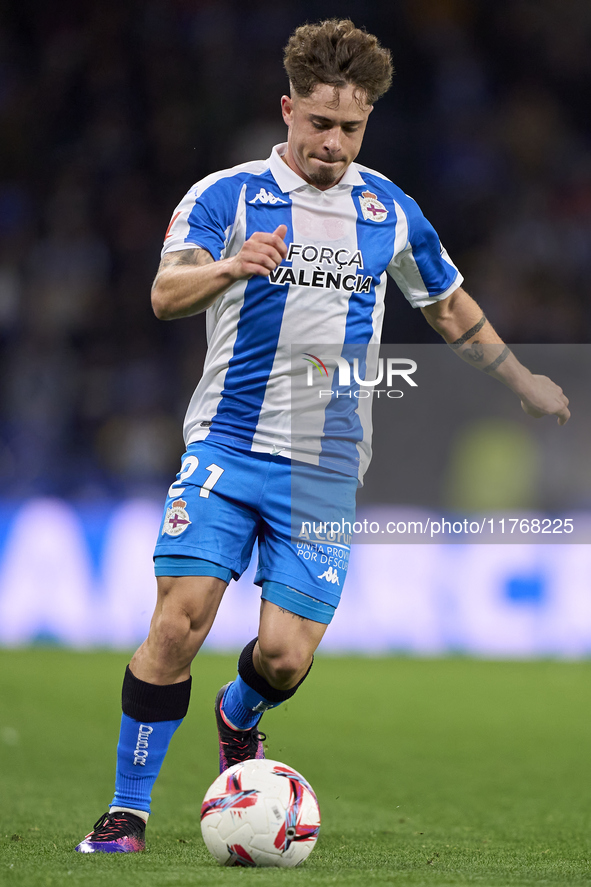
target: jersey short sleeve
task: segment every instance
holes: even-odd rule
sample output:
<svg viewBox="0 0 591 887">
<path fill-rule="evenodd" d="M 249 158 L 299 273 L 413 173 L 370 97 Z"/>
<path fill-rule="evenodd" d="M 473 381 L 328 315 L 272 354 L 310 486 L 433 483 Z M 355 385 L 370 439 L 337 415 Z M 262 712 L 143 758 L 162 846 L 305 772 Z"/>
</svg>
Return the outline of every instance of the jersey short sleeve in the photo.
<svg viewBox="0 0 591 887">
<path fill-rule="evenodd" d="M 427 220 L 414 200 L 404 195 L 404 202 L 396 202 L 398 221 L 395 253 L 387 269 L 390 275 L 413 307 L 425 307 L 434 302 L 445 298 L 461 285 L 463 278 L 442 245 L 434 228 Z"/>
<path fill-rule="evenodd" d="M 249 173 L 243 167 L 253 167 L 257 164 L 246 164 L 242 167 L 229 170 L 209 176 L 191 188 L 175 209 L 165 236 L 162 255 L 171 252 L 199 247 L 207 250 L 216 261 L 223 257 L 235 219 L 241 192 Z"/>
</svg>

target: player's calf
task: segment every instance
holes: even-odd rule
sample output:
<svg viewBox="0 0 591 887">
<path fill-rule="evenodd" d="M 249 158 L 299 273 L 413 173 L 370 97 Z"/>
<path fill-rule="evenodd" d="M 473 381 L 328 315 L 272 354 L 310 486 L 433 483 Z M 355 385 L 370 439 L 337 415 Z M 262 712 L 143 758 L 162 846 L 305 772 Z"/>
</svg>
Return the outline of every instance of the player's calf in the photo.
<svg viewBox="0 0 591 887">
<path fill-rule="evenodd" d="M 136 852 L 145 849 L 145 824 L 150 811 L 151 791 L 167 752 L 171 738 L 186 714 L 190 700 L 191 679 L 170 685 L 155 685 L 138 679 L 128 666 L 125 674 L 122 691 L 122 713 L 117 755 L 115 793 L 109 811 L 98 820 L 93 829 L 75 849 L 79 852 Z"/>
<path fill-rule="evenodd" d="M 257 641 L 256 637 L 245 647 L 240 656 L 238 666 L 238 675 L 235 681 L 223 687 L 216 696 L 215 710 L 219 741 L 220 773 L 234 764 L 250 759 L 264 757 L 263 742 L 266 737 L 258 732 L 258 724 L 264 712 L 277 706 L 293 696 L 311 668 L 311 663 L 303 677 L 292 687 L 285 689 L 274 687 L 256 670 L 253 660 L 253 653 Z"/>
</svg>

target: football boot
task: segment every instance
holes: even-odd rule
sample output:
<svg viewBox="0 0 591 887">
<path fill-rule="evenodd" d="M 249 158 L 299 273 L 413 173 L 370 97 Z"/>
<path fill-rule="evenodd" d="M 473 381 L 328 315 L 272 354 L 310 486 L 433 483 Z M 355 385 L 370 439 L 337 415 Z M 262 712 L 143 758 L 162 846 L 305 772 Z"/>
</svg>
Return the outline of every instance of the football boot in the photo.
<svg viewBox="0 0 591 887">
<path fill-rule="evenodd" d="M 217 694 L 215 702 L 215 712 L 219 741 L 219 762 L 220 774 L 233 765 L 251 759 L 265 759 L 263 743 L 266 739 L 266 735 L 258 731 L 258 724 L 247 730 L 236 730 L 228 725 L 222 713 L 221 706 L 225 691 L 230 686 L 230 682 L 222 687 Z"/>
<path fill-rule="evenodd" d="M 145 823 L 142 818 L 127 812 L 106 812 L 95 824 L 93 829 L 75 849 L 77 852 L 86 853 L 102 852 L 107 853 L 121 853 L 138 852 L 145 850 Z"/>
</svg>

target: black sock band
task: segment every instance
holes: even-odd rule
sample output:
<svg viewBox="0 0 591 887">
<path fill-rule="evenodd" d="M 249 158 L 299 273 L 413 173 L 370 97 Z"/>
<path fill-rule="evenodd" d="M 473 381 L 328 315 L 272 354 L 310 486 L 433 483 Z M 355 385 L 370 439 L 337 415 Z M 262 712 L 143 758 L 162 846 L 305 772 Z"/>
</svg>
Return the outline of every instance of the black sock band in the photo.
<svg viewBox="0 0 591 887">
<path fill-rule="evenodd" d="M 253 658 L 253 651 L 258 637 L 247 644 L 240 655 L 238 665 L 238 673 L 244 682 L 269 702 L 276 703 L 282 702 L 292 697 L 309 674 L 313 661 L 305 674 L 295 686 L 287 690 L 280 690 L 271 686 L 265 678 L 258 674 L 254 667 Z"/>
<path fill-rule="evenodd" d="M 122 690 L 122 708 L 125 715 L 135 720 L 145 722 L 157 722 L 184 719 L 188 709 L 191 689 L 191 677 L 185 681 L 178 683 L 166 685 L 157 685 L 145 682 L 135 677 L 128 666 L 125 673 Z"/>
</svg>

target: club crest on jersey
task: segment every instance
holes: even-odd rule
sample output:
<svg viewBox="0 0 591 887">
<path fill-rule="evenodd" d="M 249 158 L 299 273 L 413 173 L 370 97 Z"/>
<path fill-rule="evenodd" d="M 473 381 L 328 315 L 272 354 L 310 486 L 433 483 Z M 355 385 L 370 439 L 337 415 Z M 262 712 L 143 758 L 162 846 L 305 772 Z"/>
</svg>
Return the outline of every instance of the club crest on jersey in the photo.
<svg viewBox="0 0 591 887">
<path fill-rule="evenodd" d="M 191 523 L 186 508 L 187 503 L 181 499 L 176 499 L 167 510 L 163 524 L 162 535 L 166 534 L 175 537 L 184 532 Z"/>
<path fill-rule="evenodd" d="M 369 191 L 364 191 L 359 197 L 362 213 L 364 219 L 379 222 L 384 221 L 388 215 L 388 211 L 384 205 L 377 199 L 377 195 Z"/>
</svg>

